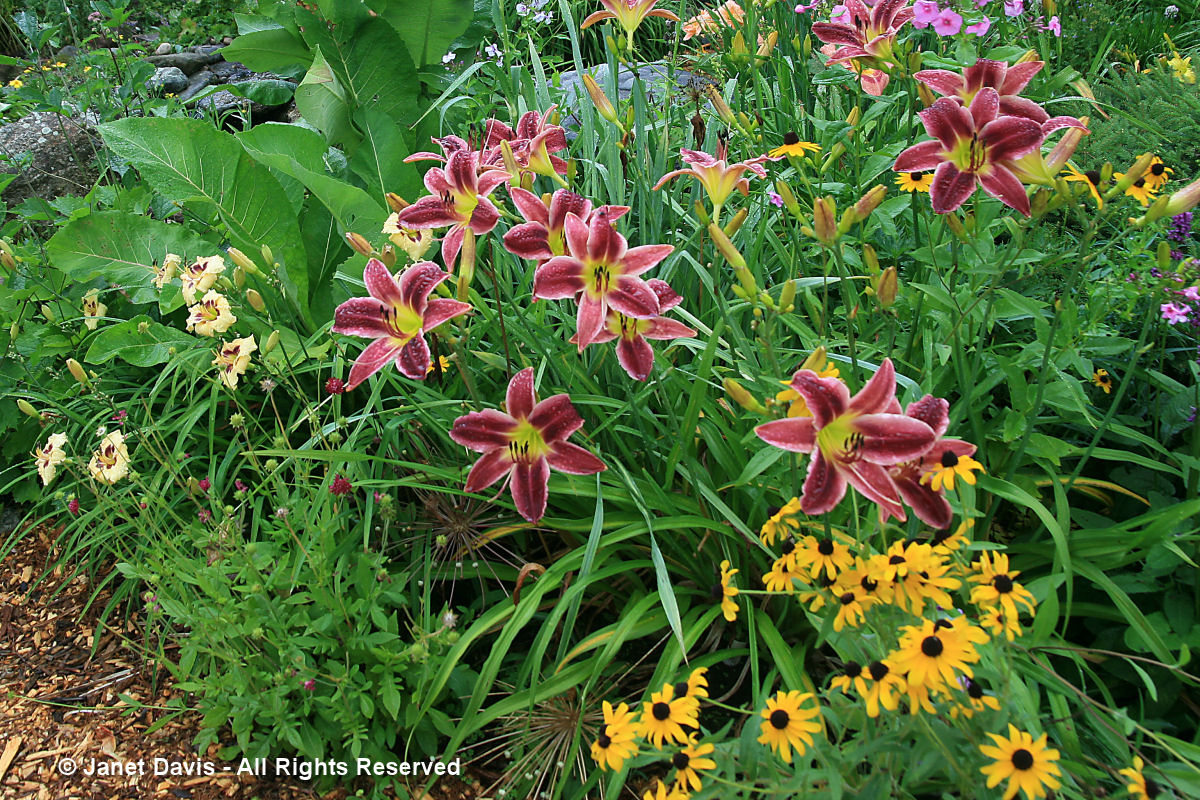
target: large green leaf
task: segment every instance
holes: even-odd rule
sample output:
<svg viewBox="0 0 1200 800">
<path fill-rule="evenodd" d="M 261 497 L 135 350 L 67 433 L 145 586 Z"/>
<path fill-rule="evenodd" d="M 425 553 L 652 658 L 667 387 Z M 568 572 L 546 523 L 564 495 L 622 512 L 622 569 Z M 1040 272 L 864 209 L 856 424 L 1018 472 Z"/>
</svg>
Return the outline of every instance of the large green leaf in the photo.
<svg viewBox="0 0 1200 800">
<path fill-rule="evenodd" d="M 474 10 L 472 0 L 372 0 L 367 4 L 396 29 L 405 42 L 413 62 L 418 66 L 424 66 L 438 61 L 449 49 L 451 45 L 470 25 L 474 16 Z"/>
<path fill-rule="evenodd" d="M 309 284 L 307 261 L 296 216 L 288 204 L 279 202 L 284 190 L 269 170 L 248 155 L 236 138 L 201 121 L 182 118 L 159 119 L 129 118 L 98 126 L 106 143 L 118 156 L 132 163 L 159 193 L 176 202 L 198 204 L 215 210 L 227 229 L 233 245 L 252 254 L 268 244 L 283 265 L 286 292 L 307 317 Z"/>
<path fill-rule="evenodd" d="M 57 231 L 47 244 L 47 253 L 53 264 L 76 281 L 83 282 L 102 276 L 110 284 L 132 290 L 130 298 L 135 303 L 150 303 L 159 299 L 159 291 L 151 284 L 157 266 L 168 252 L 176 254 L 186 261 L 217 253 L 217 247 L 205 241 L 182 225 L 172 225 L 144 216 L 121 211 L 107 211 L 92 214 L 69 222 Z M 164 311 L 170 311 L 179 306 L 181 299 L 176 290 L 173 304 L 168 304 Z"/>
<path fill-rule="evenodd" d="M 353 150 L 361 137 L 350 121 L 350 105 L 346 94 L 319 47 L 313 61 L 295 94 L 296 107 L 306 120 L 324 133 L 328 141 Z"/>
<path fill-rule="evenodd" d="M 420 175 L 414 164 L 403 162 L 410 152 L 399 127 L 374 108 L 361 108 L 354 115 L 354 120 L 364 135 L 363 140 L 350 162 L 351 170 L 366 182 L 373 196 L 381 201 L 385 192 L 394 192 L 406 198 L 412 198 L 423 192 Z"/>
<path fill-rule="evenodd" d="M 198 339 L 186 332 L 157 323 L 143 314 L 132 319 L 104 329 L 95 338 L 83 359 L 89 364 L 102 364 L 114 358 L 119 358 L 135 366 L 146 367 L 164 363 L 172 357 L 172 350 L 177 352 L 196 345 Z"/>
<path fill-rule="evenodd" d="M 272 29 L 256 30 L 239 36 L 221 52 L 229 61 L 242 63 L 251 69 L 262 72 L 270 72 L 291 77 L 301 75 L 312 60 L 312 53 L 304 42 L 281 26 Z"/>
</svg>

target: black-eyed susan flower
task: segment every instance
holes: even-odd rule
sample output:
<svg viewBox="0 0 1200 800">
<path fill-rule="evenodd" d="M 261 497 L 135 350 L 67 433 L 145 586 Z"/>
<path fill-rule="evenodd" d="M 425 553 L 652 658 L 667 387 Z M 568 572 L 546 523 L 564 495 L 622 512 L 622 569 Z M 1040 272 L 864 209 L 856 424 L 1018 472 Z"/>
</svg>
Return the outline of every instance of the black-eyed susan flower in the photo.
<svg viewBox="0 0 1200 800">
<path fill-rule="evenodd" d="M 996 746 L 981 745 L 979 749 L 985 756 L 994 759 L 994 763 L 981 768 L 981 772 L 987 776 L 987 787 L 992 788 L 1008 780 L 1003 800 L 1011 800 L 1020 790 L 1028 800 L 1045 797 L 1047 789 L 1057 790 L 1062 785 L 1058 779 L 1061 773 L 1056 763 L 1060 755 L 1058 751 L 1047 747 L 1047 736 L 1044 734 L 1036 740 L 1028 733 L 1019 730 L 1010 723 L 1008 737 L 989 733 Z"/>
<path fill-rule="evenodd" d="M 698 791 L 702 788 L 701 771 L 713 770 L 717 766 L 715 761 L 709 757 L 716 749 L 712 743 L 698 743 L 696 734 L 693 734 L 688 743 L 674 753 L 670 761 L 675 771 L 674 788 L 680 791 Z"/>
<path fill-rule="evenodd" d="M 1001 607 L 997 606 L 982 611 L 979 619 L 980 625 L 986 629 L 995 637 L 1002 635 L 1010 642 L 1014 641 L 1015 637 L 1023 635 L 1023 631 L 1018 619 L 1014 616 L 1005 615 Z"/>
<path fill-rule="evenodd" d="M 731 622 L 735 621 L 738 613 L 738 606 L 734 599 L 739 591 L 737 587 L 732 585 L 732 577 L 740 571 L 736 569 L 730 569 L 731 564 L 729 560 L 722 560 L 720 567 L 720 581 L 712 587 L 711 594 L 714 601 L 719 601 L 725 620 Z"/>
<path fill-rule="evenodd" d="M 865 677 L 866 673 L 862 665 L 855 661 L 847 661 L 844 666 L 842 673 L 834 677 L 831 682 L 831 688 L 839 689 L 846 694 L 850 694 L 852 686 L 860 696 L 865 696 L 869 690 Z"/>
<path fill-rule="evenodd" d="M 625 703 L 620 703 L 615 710 L 608 701 L 603 701 L 604 726 L 598 738 L 592 745 L 591 750 L 592 757 L 602 770 L 611 769 L 617 772 L 621 769 L 625 761 L 638 753 L 638 746 L 636 740 L 638 733 L 638 726 L 633 713 Z"/>
<path fill-rule="evenodd" d="M 921 625 L 903 627 L 898 650 L 888 657 L 898 671 L 906 672 L 908 684 L 924 684 L 938 688 L 955 681 L 958 673 L 971 677 L 973 673 L 969 664 L 978 662 L 980 657 L 974 646 L 988 642 L 988 636 L 983 630 L 971 626 L 964 616 L 952 621 L 938 621 L 924 620 Z"/>
<path fill-rule="evenodd" d="M 1144 207 L 1148 206 L 1156 193 L 1148 186 L 1146 176 L 1144 175 L 1131 184 L 1125 191 L 1125 195 L 1135 198 Z M 1124 178 L 1124 173 L 1113 173 L 1113 179 L 1119 182 Z"/>
<path fill-rule="evenodd" d="M 935 714 L 937 710 L 932 701 L 933 694 L 943 693 L 945 687 L 932 687 L 928 685 L 915 683 L 907 680 L 904 693 L 908 701 L 908 710 L 911 716 L 915 716 L 921 711 L 931 714 Z"/>
<path fill-rule="evenodd" d="M 1113 387 L 1113 379 L 1105 369 L 1097 369 L 1094 373 L 1091 380 L 1092 384 L 1100 388 L 1106 394 L 1110 394 Z"/>
<path fill-rule="evenodd" d="M 644 702 L 639 726 L 641 735 L 653 744 L 656 749 L 661 749 L 664 741 L 686 744 L 689 736 L 683 727 L 698 728 L 698 719 L 699 702 L 694 698 L 685 696 L 676 698 L 673 684 L 665 684 L 660 692 L 652 693 L 650 701 Z"/>
<path fill-rule="evenodd" d="M 819 152 L 821 149 L 820 145 L 810 142 L 800 140 L 799 136 L 794 132 L 789 132 L 784 135 L 782 145 L 769 151 L 770 158 L 776 160 L 791 156 L 802 157 L 809 153 Z"/>
<path fill-rule="evenodd" d="M 1143 176 L 1146 187 L 1149 191 L 1156 192 L 1160 191 L 1170 179 L 1169 176 L 1173 174 L 1173 170 L 1165 165 L 1161 157 L 1155 156 L 1151 162 Z"/>
<path fill-rule="evenodd" d="M 921 483 L 928 483 L 931 489 L 935 492 L 941 491 L 943 487 L 949 491 L 954 491 L 955 476 L 959 477 L 969 485 L 973 485 L 977 482 L 973 471 L 985 471 L 982 465 L 970 455 L 958 455 L 947 449 L 932 468 L 921 477 Z"/>
<path fill-rule="evenodd" d="M 836 603 L 837 613 L 834 619 L 833 628 L 835 632 L 839 632 L 846 627 L 856 628 L 864 621 L 866 609 L 878 602 L 876 598 L 869 596 L 861 588 L 844 590 L 836 595 Z"/>
<path fill-rule="evenodd" d="M 814 578 L 823 573 L 830 578 L 836 578 L 840 571 L 851 569 L 854 564 L 854 559 L 847 545 L 835 538 L 825 537 L 818 539 L 813 536 L 805 536 L 800 542 L 795 554 L 795 563 L 797 571 L 807 573 Z"/>
<path fill-rule="evenodd" d="M 976 564 L 976 573 L 969 577 L 970 582 L 980 584 L 972 588 L 970 595 L 971 602 L 984 608 L 999 607 L 1007 618 L 1015 618 L 1019 615 L 1018 604 L 1032 614 L 1035 607 L 1035 601 L 1031 593 L 1014 579 L 1021 573 L 1009 569 L 1008 554 L 983 552 Z"/>
<path fill-rule="evenodd" d="M 1139 756 L 1133 759 L 1132 767 L 1120 770 L 1119 773 L 1128 779 L 1126 789 L 1132 798 L 1136 800 L 1154 800 L 1161 792 L 1161 788 L 1151 779 L 1146 777 L 1144 773 L 1145 763 Z"/>
<path fill-rule="evenodd" d="M 689 794 L 673 785 L 669 787 L 660 779 L 653 790 L 647 789 L 643 795 L 643 800 L 688 800 Z"/>
<path fill-rule="evenodd" d="M 895 183 L 901 191 L 905 191 L 913 193 L 929 193 L 933 178 L 933 170 L 925 171 L 899 172 L 895 180 Z"/>
<path fill-rule="evenodd" d="M 895 669 L 890 659 L 872 661 L 866 668 L 866 676 L 870 679 L 867 683 L 867 691 L 863 694 L 867 715 L 872 718 L 879 716 L 880 708 L 894 712 L 898 707 L 900 695 L 905 694 L 907 687 L 906 680 Z"/>
<path fill-rule="evenodd" d="M 782 507 L 772 512 L 760 530 L 760 538 L 766 546 L 774 546 L 776 538 L 786 538 L 799 529 L 798 517 L 801 513 L 800 500 L 794 497 Z"/>
<path fill-rule="evenodd" d="M 763 718 L 759 742 L 766 744 L 787 763 L 792 763 L 791 750 L 795 748 L 797 755 L 803 755 L 813 743 L 812 734 L 821 730 L 821 724 L 815 720 L 821 713 L 812 694 L 794 690 L 789 692 L 779 692 L 767 701 L 766 708 L 760 712 Z"/>
<path fill-rule="evenodd" d="M 831 588 L 836 584 L 836 580 L 822 574 L 812 581 L 813 589 L 799 592 L 797 596 L 800 602 L 809 606 L 809 610 L 816 613 L 828 604 L 832 604 L 834 596 Z"/>
<path fill-rule="evenodd" d="M 890 603 L 919 616 L 928 599 L 941 608 L 953 607 L 953 600 L 947 592 L 957 590 L 962 581 L 950 574 L 954 565 L 947 561 L 944 555 L 934 552 L 931 545 L 913 542 L 906 546 L 905 551 L 910 567 L 904 577 L 898 579 L 891 584 L 893 595 Z"/>
<path fill-rule="evenodd" d="M 674 686 L 674 693 L 677 698 L 691 698 L 697 700 L 709 697 L 707 675 L 708 667 L 701 667 L 693 670 L 686 680 L 677 682 Z"/>
<path fill-rule="evenodd" d="M 775 561 L 770 572 L 762 576 L 767 592 L 784 592 L 791 593 L 795 590 L 793 582 L 800 576 L 794 568 L 790 557 L 786 556 Z"/>
<path fill-rule="evenodd" d="M 951 717 L 962 716 L 969 719 L 977 712 L 988 710 L 1000 710 L 999 700 L 993 695 L 987 694 L 984 686 L 977 681 L 969 678 L 965 678 L 960 681 L 963 691 L 954 695 L 958 704 L 951 710 Z"/>
<path fill-rule="evenodd" d="M 1061 176 L 1066 182 L 1077 182 L 1084 183 L 1088 188 L 1099 209 L 1103 209 L 1104 203 L 1102 196 L 1100 195 L 1098 187 L 1101 180 L 1101 176 L 1099 170 L 1090 170 L 1085 172 L 1081 172 L 1072 165 L 1068 164 L 1065 166 L 1066 174 Z"/>
</svg>

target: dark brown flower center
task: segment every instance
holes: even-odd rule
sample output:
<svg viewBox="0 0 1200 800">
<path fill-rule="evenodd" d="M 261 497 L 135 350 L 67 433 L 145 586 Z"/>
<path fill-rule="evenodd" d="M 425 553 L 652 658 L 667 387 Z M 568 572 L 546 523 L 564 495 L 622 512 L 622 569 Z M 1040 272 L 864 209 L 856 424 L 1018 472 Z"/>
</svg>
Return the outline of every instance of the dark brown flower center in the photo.
<svg viewBox="0 0 1200 800">
<path fill-rule="evenodd" d="M 656 720 L 661 721 L 667 720 L 671 714 L 670 704 L 660 701 L 653 704 L 652 709 L 652 715 Z"/>
<path fill-rule="evenodd" d="M 1158 784 L 1148 777 L 1144 777 L 1146 796 L 1152 800 L 1158 796 L 1161 792 L 1161 788 Z"/>
<path fill-rule="evenodd" d="M 1014 587 L 1013 580 L 1006 574 L 998 574 L 993 579 L 993 585 L 998 593 L 1005 594 L 1012 592 Z"/>
<path fill-rule="evenodd" d="M 864 576 L 860 581 L 860 586 L 868 592 L 874 591 L 878 587 L 878 582 L 872 579 L 868 576 Z"/>
<path fill-rule="evenodd" d="M 687 681 L 682 681 L 675 684 L 674 690 L 675 696 L 683 697 L 688 695 L 689 686 Z"/>
<path fill-rule="evenodd" d="M 934 630 L 950 629 L 953 627 L 951 623 L 943 619 L 935 621 L 934 626 Z"/>
<path fill-rule="evenodd" d="M 880 681 L 889 674 L 889 667 L 881 661 L 873 661 L 868 666 L 868 671 L 872 679 L 876 681 Z"/>
<path fill-rule="evenodd" d="M 863 668 L 859 663 L 852 661 L 851 662 L 847 662 L 844 668 L 844 676 L 851 678 L 856 678 L 861 675 Z"/>
<path fill-rule="evenodd" d="M 676 752 L 672 758 L 672 764 L 676 770 L 683 770 L 687 768 L 690 760 L 689 756 L 683 752 Z"/>
<path fill-rule="evenodd" d="M 978 683 L 974 681 L 970 681 L 967 686 L 967 695 L 973 699 L 979 699 L 984 695 L 983 687 Z"/>
<path fill-rule="evenodd" d="M 1032 768 L 1034 764 L 1034 758 L 1031 752 L 1023 747 L 1014 751 L 1011 758 L 1011 762 L 1016 769 L 1024 771 Z"/>
<path fill-rule="evenodd" d="M 790 720 L 789 714 L 784 709 L 777 709 L 770 714 L 769 720 L 772 726 L 778 730 L 783 730 L 788 727 Z"/>
<path fill-rule="evenodd" d="M 597 741 L 597 743 L 601 749 L 607 749 L 611 745 L 612 741 L 606 732 L 600 735 Z"/>
<path fill-rule="evenodd" d="M 1164 173 L 1165 169 L 1165 164 L 1158 163 L 1151 166 L 1150 170 L 1152 174 L 1156 176 L 1160 176 Z"/>
<path fill-rule="evenodd" d="M 840 603 L 843 605 L 849 605 L 855 601 L 855 596 L 853 592 L 847 592 L 842 594 L 839 598 Z"/>
<path fill-rule="evenodd" d="M 829 556 L 833 554 L 834 550 L 834 544 L 831 539 L 826 538 L 821 540 L 818 544 L 817 549 L 820 554 L 824 556 Z"/>
<path fill-rule="evenodd" d="M 1137 188 L 1143 188 L 1145 185 L 1145 178 L 1139 178 L 1134 182 L 1133 186 Z"/>
<path fill-rule="evenodd" d="M 799 143 L 800 139 L 797 133 L 793 131 L 790 131 L 784 134 L 783 141 L 785 145 L 794 145 Z"/>
<path fill-rule="evenodd" d="M 795 541 L 790 538 L 783 542 L 782 549 L 782 555 L 786 556 L 794 552 L 796 546 Z"/>
<path fill-rule="evenodd" d="M 1097 170 L 1090 170 L 1086 172 L 1085 171 L 1084 175 L 1090 183 L 1094 185 L 1098 185 L 1100 181 L 1100 172 Z"/>
<path fill-rule="evenodd" d="M 944 650 L 944 645 L 938 636 L 927 636 L 922 641 L 920 647 L 922 653 L 926 656 L 932 658 L 940 656 Z"/>
<path fill-rule="evenodd" d="M 909 178 L 913 181 L 918 181 L 922 180 L 926 173 L 922 171 L 909 172 Z"/>
<path fill-rule="evenodd" d="M 943 468 L 953 468 L 959 463 L 959 459 L 957 455 L 951 451 L 947 450 L 943 452 L 940 461 Z"/>
<path fill-rule="evenodd" d="M 906 561 L 905 557 L 900 555 L 894 555 L 889 558 L 889 564 L 894 565 L 905 563 Z"/>
</svg>

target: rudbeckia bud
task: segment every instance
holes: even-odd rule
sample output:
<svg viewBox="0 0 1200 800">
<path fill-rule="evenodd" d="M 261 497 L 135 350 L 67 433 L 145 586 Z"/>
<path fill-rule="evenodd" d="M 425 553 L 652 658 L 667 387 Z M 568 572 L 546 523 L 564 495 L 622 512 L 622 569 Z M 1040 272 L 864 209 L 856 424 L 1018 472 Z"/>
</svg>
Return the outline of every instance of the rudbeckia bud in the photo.
<svg viewBox="0 0 1200 800">
<path fill-rule="evenodd" d="M 877 280 L 875 286 L 876 294 L 882 308 L 887 309 L 894 303 L 898 293 L 898 274 L 895 266 L 888 266 L 881 274 Z"/>
<path fill-rule="evenodd" d="M 737 270 L 745 270 L 747 265 L 744 258 L 721 228 L 714 224 L 710 223 L 707 229 L 717 248 L 725 259 Z"/>
<path fill-rule="evenodd" d="M 259 312 L 263 312 L 265 309 L 265 303 L 260 293 L 252 288 L 246 291 L 246 297 L 249 304 L 253 309 Z"/>
<path fill-rule="evenodd" d="M 863 259 L 864 263 L 873 274 L 879 272 L 879 264 L 876 251 L 870 244 L 862 244 Z"/>
<path fill-rule="evenodd" d="M 279 331 L 275 330 L 269 335 L 263 347 L 262 351 L 264 355 L 268 354 L 275 349 L 278 344 L 280 337 Z"/>
<path fill-rule="evenodd" d="M 27 401 L 23 399 L 18 399 L 16 402 L 20 411 L 30 417 L 41 420 L 41 418 L 35 408 Z"/>
<path fill-rule="evenodd" d="M 708 99 L 721 120 L 731 127 L 736 127 L 737 123 L 736 119 L 731 109 L 724 100 L 722 96 L 715 86 L 709 85 L 707 88 Z"/>
<path fill-rule="evenodd" d="M 353 250 L 362 255 L 369 257 L 373 255 L 374 249 L 366 239 L 362 235 L 352 232 L 347 232 L 345 236 L 348 243 Z"/>
<path fill-rule="evenodd" d="M 1157 264 L 1160 269 L 1168 269 L 1171 265 L 1171 246 L 1169 241 L 1160 241 L 1157 247 L 1156 258 L 1157 256 Z"/>
<path fill-rule="evenodd" d="M 917 88 L 918 97 L 922 103 L 923 107 L 927 108 L 933 105 L 935 101 L 935 97 L 931 89 L 923 83 L 918 83 Z"/>
<path fill-rule="evenodd" d="M 794 310 L 794 300 L 796 292 L 796 282 L 788 279 L 784 284 L 781 290 L 778 309 L 780 313 L 788 313 Z"/>
<path fill-rule="evenodd" d="M 1170 197 L 1167 205 L 1164 210 L 1164 216 L 1174 216 L 1190 210 L 1200 204 L 1200 178 L 1187 186 L 1173 193 Z"/>
<path fill-rule="evenodd" d="M 780 195 L 785 207 L 792 215 L 798 218 L 802 218 L 802 213 L 799 205 L 788 183 L 782 179 L 778 179 L 775 184 L 776 192 Z"/>
<path fill-rule="evenodd" d="M 385 199 L 392 212 L 398 213 L 408 207 L 410 204 L 397 194 L 392 192 L 385 193 Z"/>
<path fill-rule="evenodd" d="M 583 78 L 584 85 L 597 111 L 601 117 L 614 124 L 618 123 L 617 113 L 613 105 L 590 74 L 584 73 Z"/>
<path fill-rule="evenodd" d="M 723 385 L 728 395 L 740 406 L 746 410 L 761 414 L 766 412 L 765 407 L 746 389 L 736 380 L 732 378 L 724 378 Z"/>
<path fill-rule="evenodd" d="M 748 216 L 748 209 L 742 207 L 727 224 L 724 229 L 727 236 L 733 236 L 740 228 Z"/>
<path fill-rule="evenodd" d="M 81 364 L 75 358 L 67 358 L 66 364 L 70 373 L 81 385 L 86 387 L 88 384 L 88 378 Z"/>
<path fill-rule="evenodd" d="M 839 232 L 836 215 L 836 205 L 834 200 L 830 195 L 816 200 L 814 204 L 814 230 L 816 239 L 825 247 L 830 247 L 839 236 Z"/>
</svg>

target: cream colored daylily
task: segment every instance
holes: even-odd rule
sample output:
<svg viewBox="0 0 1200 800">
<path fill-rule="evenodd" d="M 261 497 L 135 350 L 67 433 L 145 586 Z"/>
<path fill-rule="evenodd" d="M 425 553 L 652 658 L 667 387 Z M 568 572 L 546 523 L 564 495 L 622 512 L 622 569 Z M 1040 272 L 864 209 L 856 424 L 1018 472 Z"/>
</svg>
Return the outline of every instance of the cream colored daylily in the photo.
<svg viewBox="0 0 1200 800">
<path fill-rule="evenodd" d="M 67 442 L 66 434 L 54 433 L 49 436 L 45 445 L 34 452 L 37 464 L 37 470 L 44 486 L 49 485 L 55 478 L 58 465 L 64 462 L 67 457 L 64 448 Z"/>
<path fill-rule="evenodd" d="M 114 431 L 106 434 L 99 447 L 93 454 L 88 466 L 91 475 L 98 481 L 105 484 L 114 484 L 129 473 L 129 454 L 123 435 L 120 431 Z"/>
<path fill-rule="evenodd" d="M 220 368 L 220 379 L 230 389 L 236 388 L 240 376 L 245 374 L 250 362 L 251 354 L 258 349 L 254 337 L 250 336 L 233 340 L 228 343 L 222 342 L 222 346 L 212 364 Z"/>
<path fill-rule="evenodd" d="M 99 301 L 99 289 L 91 289 L 84 295 L 82 303 L 82 309 L 84 317 L 84 324 L 90 330 L 95 330 L 99 321 L 107 312 L 107 306 Z"/>
<path fill-rule="evenodd" d="M 187 322 L 187 329 L 199 335 L 212 337 L 228 330 L 237 320 L 231 311 L 228 299 L 214 290 L 209 290 L 199 302 L 188 307 L 189 315 Z"/>
<path fill-rule="evenodd" d="M 179 255 L 172 253 L 168 253 L 164 258 L 162 264 L 156 268 L 153 283 L 156 288 L 160 290 L 182 270 L 182 259 Z"/>
<path fill-rule="evenodd" d="M 182 295 L 189 306 L 195 304 L 197 295 L 208 291 L 214 286 L 219 277 L 225 270 L 225 264 L 223 258 L 218 255 L 207 257 L 201 257 L 183 269 L 180 275 L 182 284 Z"/>
<path fill-rule="evenodd" d="M 389 215 L 385 222 L 382 231 L 387 234 L 394 245 L 404 251 L 413 262 L 421 260 L 434 241 L 433 232 L 427 229 L 417 230 L 402 226 L 398 222 L 399 212 Z"/>
</svg>

